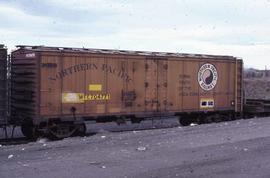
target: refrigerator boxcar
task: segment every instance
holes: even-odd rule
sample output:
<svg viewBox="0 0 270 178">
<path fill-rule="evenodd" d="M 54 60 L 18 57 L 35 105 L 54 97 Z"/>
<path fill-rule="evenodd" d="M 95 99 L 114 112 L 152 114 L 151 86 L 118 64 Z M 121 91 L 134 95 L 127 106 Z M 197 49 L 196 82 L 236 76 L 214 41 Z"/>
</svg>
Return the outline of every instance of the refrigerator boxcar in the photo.
<svg viewBox="0 0 270 178">
<path fill-rule="evenodd" d="M 41 46 L 18 46 L 18 49 L 12 52 L 11 63 L 11 119 L 13 123 L 22 123 L 22 133 L 28 137 L 33 137 L 40 134 L 49 134 L 59 138 L 67 137 L 76 134 L 83 134 L 85 130 L 84 120 L 92 120 L 98 122 L 116 121 L 120 122 L 128 119 L 135 123 L 149 117 L 174 115 L 179 117 L 180 123 L 187 125 L 194 121 L 201 122 L 207 122 L 217 119 L 231 119 L 241 112 L 243 107 L 242 94 L 242 60 L 231 56 L 152 52 L 97 49 L 51 47 Z"/>
</svg>

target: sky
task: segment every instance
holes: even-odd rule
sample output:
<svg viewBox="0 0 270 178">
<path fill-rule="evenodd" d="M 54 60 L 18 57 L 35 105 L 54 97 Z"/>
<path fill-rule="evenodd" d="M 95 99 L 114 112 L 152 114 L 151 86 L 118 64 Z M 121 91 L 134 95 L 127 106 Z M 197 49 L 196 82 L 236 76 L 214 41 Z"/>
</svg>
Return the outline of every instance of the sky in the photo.
<svg viewBox="0 0 270 178">
<path fill-rule="evenodd" d="M 16 45 L 40 45 L 70 47 L 76 47 L 131 50 L 188 53 L 210 54 L 221 55 L 232 55 L 243 59 L 246 68 L 251 67 L 261 69 L 270 68 L 270 0 L 159 0 L 0 0 L 0 43 L 5 44 L 10 50 L 15 48 Z"/>
</svg>

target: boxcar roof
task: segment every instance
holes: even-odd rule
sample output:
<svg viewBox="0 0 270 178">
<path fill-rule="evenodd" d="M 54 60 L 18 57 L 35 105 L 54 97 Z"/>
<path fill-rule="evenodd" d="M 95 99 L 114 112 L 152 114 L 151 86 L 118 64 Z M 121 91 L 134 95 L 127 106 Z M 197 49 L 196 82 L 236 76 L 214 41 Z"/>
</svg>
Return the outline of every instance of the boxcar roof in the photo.
<svg viewBox="0 0 270 178">
<path fill-rule="evenodd" d="M 26 50 L 44 52 L 60 52 L 85 53 L 100 54 L 125 55 L 137 55 L 141 56 L 158 57 L 171 57 L 192 58 L 196 58 L 215 59 L 221 59 L 226 60 L 231 59 L 232 60 L 239 59 L 232 56 L 220 55 L 211 55 L 201 54 L 181 53 L 161 52 L 140 51 L 122 50 L 105 49 L 85 48 L 81 48 L 63 47 L 59 47 L 39 46 L 17 45 L 19 46 L 16 46 L 18 49 L 14 51 L 21 50 Z"/>
</svg>

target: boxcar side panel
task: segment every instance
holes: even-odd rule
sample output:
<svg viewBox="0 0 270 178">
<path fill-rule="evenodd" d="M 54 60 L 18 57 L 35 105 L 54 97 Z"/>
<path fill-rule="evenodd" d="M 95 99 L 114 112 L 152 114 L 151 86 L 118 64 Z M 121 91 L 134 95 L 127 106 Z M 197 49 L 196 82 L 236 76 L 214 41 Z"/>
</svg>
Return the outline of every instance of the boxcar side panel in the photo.
<svg viewBox="0 0 270 178">
<path fill-rule="evenodd" d="M 93 114 L 102 114 L 106 113 L 107 109 L 106 103 L 107 103 L 108 98 L 104 98 L 100 100 L 96 98 L 98 94 L 106 95 L 108 94 L 107 87 L 107 74 L 106 70 L 102 70 L 102 66 L 106 65 L 106 61 L 104 57 L 104 56 L 99 55 L 101 56 L 88 56 L 86 60 L 87 60 L 88 65 L 90 63 L 90 69 L 85 71 L 85 85 L 86 89 L 85 94 L 85 103 L 86 113 Z"/>
<path fill-rule="evenodd" d="M 64 55 L 61 60 L 62 64 L 61 65 L 62 68 L 61 71 L 63 74 L 61 86 L 62 108 L 62 114 L 71 114 L 71 108 L 74 107 L 76 108 L 76 113 L 78 114 L 85 113 L 84 108 L 84 103 L 83 99 L 77 98 L 82 96 L 79 94 L 83 94 L 85 91 L 84 85 L 85 81 L 85 78 L 84 71 L 79 71 L 75 72 L 76 68 L 76 66 L 80 66 L 80 64 L 84 64 L 85 63 L 85 59 L 80 57 L 74 56 L 70 56 Z M 73 100 L 73 102 L 69 102 Z"/>
<path fill-rule="evenodd" d="M 190 60 L 184 60 L 182 67 L 182 73 L 180 74 L 182 79 L 182 83 L 179 88 L 183 88 L 182 97 L 183 107 L 183 111 L 198 111 L 199 108 L 198 97 L 199 99 L 198 92 L 199 87 L 198 89 L 197 75 L 196 75 L 199 67 L 199 63 L 198 61 Z"/>
<path fill-rule="evenodd" d="M 199 65 L 195 73 L 197 78 L 196 81 L 198 89 L 199 97 L 198 95 L 197 103 L 198 107 L 198 111 L 212 111 L 216 108 L 214 108 L 215 104 L 213 107 L 204 106 L 203 103 L 206 102 L 213 100 L 215 103 L 214 94 L 215 88 L 211 89 L 212 90 L 208 90 L 202 89 L 204 88 L 200 86 L 199 81 L 200 74 L 199 74 L 201 67 L 202 67 L 206 64 L 211 64 L 215 66 L 215 64 L 210 60 L 206 60 L 202 61 L 198 61 Z"/>
<path fill-rule="evenodd" d="M 183 61 L 178 59 L 170 59 L 168 60 L 167 81 L 167 109 L 170 111 L 181 112 L 182 110 L 183 103 L 182 96 L 182 90 L 183 92 L 182 84 L 184 80 L 182 73 L 183 67 Z"/>
<path fill-rule="evenodd" d="M 128 89 L 130 91 L 134 91 L 135 93 L 134 100 L 132 106 L 133 109 L 131 110 L 134 112 L 138 112 L 140 113 L 145 111 L 145 99 L 146 83 L 145 79 L 146 71 L 145 64 L 145 60 L 143 57 L 139 57 L 137 58 L 132 58 L 132 60 L 126 59 L 128 60 L 130 65 L 132 68 L 129 69 L 129 75 L 132 79 L 133 80 L 129 82 Z"/>
<path fill-rule="evenodd" d="M 61 64 L 60 56 L 54 55 L 45 55 L 41 57 L 40 69 L 41 75 L 41 86 L 40 91 L 41 95 L 40 112 L 41 115 L 58 115 L 62 114 L 61 111 L 61 102 L 60 104 L 61 98 L 61 80 L 58 80 L 60 79 L 55 77 L 58 75 L 58 71 L 61 71 L 62 67 L 62 62 Z"/>
<path fill-rule="evenodd" d="M 228 73 L 229 77 L 228 79 L 229 81 L 228 80 L 229 85 L 228 83 L 229 87 L 229 93 L 228 98 L 229 96 L 229 103 L 230 101 L 229 105 L 233 108 L 231 109 L 234 110 L 234 106 L 233 105 L 235 102 L 235 62 L 230 62 L 229 65 Z"/>
<path fill-rule="evenodd" d="M 157 59 L 152 59 L 146 58 L 145 63 L 145 111 L 148 112 L 156 112 L 157 110 L 158 101 L 157 84 Z"/>
<path fill-rule="evenodd" d="M 125 66 L 127 65 L 126 60 L 120 57 L 118 58 L 108 58 L 110 57 L 106 58 L 106 64 L 104 65 L 103 66 L 106 73 L 107 86 L 106 91 L 109 96 L 110 94 L 110 98 L 107 101 L 107 108 L 108 108 L 107 112 L 110 113 L 119 113 L 124 111 L 124 109 L 122 105 L 122 101 L 121 100 L 123 91 L 124 92 L 126 92 L 124 85 L 125 85 L 127 81 L 126 74 L 126 68 Z"/>
<path fill-rule="evenodd" d="M 199 97 L 200 109 L 202 111 L 209 111 L 213 110 L 217 111 L 228 110 L 234 110 L 234 108 L 231 104 L 231 103 L 234 99 L 233 100 L 234 94 L 234 81 L 235 79 L 233 78 L 234 74 L 234 61 L 211 60 L 208 61 L 199 65 L 204 66 L 204 64 L 211 64 L 216 68 L 217 74 L 216 84 L 214 88 L 208 91 L 200 87 L 200 99 Z M 202 104 L 204 101 L 209 102 L 213 101 L 213 105 L 211 106 L 203 106 Z"/>
<path fill-rule="evenodd" d="M 123 103 L 124 109 L 125 112 L 128 113 L 135 112 L 137 107 L 138 107 L 136 103 L 137 98 L 138 94 L 137 91 L 135 91 L 134 79 L 135 67 L 136 64 L 135 59 L 130 58 L 129 60 L 126 56 L 125 58 L 126 62 L 125 67 L 125 71 L 126 73 L 130 78 L 129 82 L 127 82 L 124 84 L 125 92 L 130 92 L 126 94 L 130 94 L 128 98 L 124 98 L 122 92 L 122 98 L 121 98 Z"/>
<path fill-rule="evenodd" d="M 228 102 L 227 95 L 228 87 L 228 83 L 227 70 L 228 62 L 224 62 L 226 63 L 219 61 L 221 62 L 215 62 L 215 67 L 217 68 L 218 74 L 218 80 L 214 90 L 214 105 L 215 110 L 223 110 L 228 109 L 228 106 L 230 106 Z"/>
<path fill-rule="evenodd" d="M 166 112 L 167 110 L 167 97 L 168 89 L 167 91 L 168 81 L 168 60 L 166 59 L 162 60 L 158 60 L 157 75 L 157 88 L 158 108 L 158 112 Z"/>
<path fill-rule="evenodd" d="M 121 114 L 141 114 L 157 112 L 195 112 L 200 111 L 231 110 L 235 109 L 232 103 L 237 98 L 235 91 L 241 92 L 240 84 L 236 81 L 235 72 L 239 75 L 240 68 L 235 65 L 235 61 L 231 60 L 222 60 L 187 58 L 168 58 L 137 56 L 127 55 L 64 53 L 52 53 L 48 55 L 43 54 L 41 65 L 41 116 L 63 116 L 72 117 L 71 107 L 76 107 L 76 114 L 83 116 L 110 115 Z M 199 79 L 200 69 L 205 65 L 210 68 L 214 66 L 217 74 L 216 85 L 208 90 L 203 88 L 199 83 Z M 211 103 L 211 106 L 204 106 L 205 101 Z M 235 83 L 240 86 L 236 89 Z M 238 105 L 238 110 L 240 110 L 240 105 Z"/>
</svg>

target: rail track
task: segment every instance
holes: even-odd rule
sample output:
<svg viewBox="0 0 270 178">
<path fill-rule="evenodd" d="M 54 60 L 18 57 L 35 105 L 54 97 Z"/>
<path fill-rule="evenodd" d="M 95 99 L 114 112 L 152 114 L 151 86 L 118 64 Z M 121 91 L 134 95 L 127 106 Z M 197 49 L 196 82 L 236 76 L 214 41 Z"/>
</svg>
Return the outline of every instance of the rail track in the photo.
<svg viewBox="0 0 270 178">
<path fill-rule="evenodd" d="M 137 131 L 160 129 L 171 128 L 181 126 L 176 118 L 168 118 L 170 119 L 151 120 L 143 121 L 143 123 L 137 124 L 126 123 L 126 124 L 117 125 L 114 123 L 108 123 L 104 125 L 104 123 L 100 124 L 96 124 L 88 123 L 86 121 L 87 130 L 86 134 L 84 136 L 88 137 L 97 134 L 101 131 L 116 132 Z M 0 144 L 3 145 L 13 145 L 24 144 L 32 142 L 34 142 L 38 139 L 29 139 L 24 136 L 23 135 L 20 130 L 20 127 L 16 127 L 15 129 L 12 127 L 7 127 L 6 129 L 7 133 L 7 137 L 5 137 L 5 132 L 3 128 L 2 130 L 2 134 L 0 134 Z M 97 128 L 94 127 L 97 126 Z"/>
<path fill-rule="evenodd" d="M 95 129 L 94 127 L 98 124 L 93 124 L 89 123 L 85 125 L 87 125 L 87 131 L 84 137 L 88 137 L 100 133 L 100 131 L 117 132 L 137 131 L 150 130 L 161 129 L 172 128 L 181 126 L 182 127 L 188 127 L 188 126 L 184 126 L 179 123 L 177 118 L 168 118 L 170 119 L 151 120 L 143 121 L 143 123 L 137 124 L 138 125 L 128 123 L 120 125 L 116 125 L 112 123 L 107 124 L 107 128 L 105 124 L 101 124 Z M 7 127 L 7 129 L 8 137 L 5 138 L 3 132 L 0 136 L 0 145 L 15 145 L 26 144 L 31 142 L 35 142 L 39 139 L 38 138 L 34 139 L 29 139 L 24 136 L 23 135 L 20 130 L 20 127 L 16 127 L 14 130 L 12 127 Z M 193 126 L 205 124 L 210 124 L 219 123 L 217 122 L 214 122 L 210 123 L 193 123 L 189 126 Z M 229 120 L 227 121 L 222 121 L 224 122 L 228 122 L 233 120 Z M 240 118 L 243 119 L 250 119 L 248 118 Z"/>
<path fill-rule="evenodd" d="M 122 123 L 118 123 L 116 126 L 115 122 L 108 123 L 112 126 L 106 128 L 106 124 L 100 123 L 99 127 L 95 128 L 98 124 L 96 123 L 86 121 L 87 131 L 84 136 L 91 136 L 100 132 L 98 129 L 104 130 L 108 130 L 110 132 L 119 132 L 132 131 L 149 130 L 158 129 L 171 128 L 181 126 L 190 126 L 190 124 L 186 125 L 181 124 L 180 120 L 176 117 L 159 117 L 157 118 L 149 118 L 137 124 L 133 124 L 129 121 Z M 27 138 L 19 131 L 21 127 L 7 126 L 0 127 L 0 131 L 2 130 L 2 133 L 0 132 L 0 145 L 12 145 L 25 144 L 30 142 L 34 142 L 38 139 L 31 139 Z M 257 118 L 270 116 L 270 109 L 269 105 L 270 101 L 268 100 L 260 100 L 250 99 L 246 101 L 243 117 L 237 119 L 248 119 L 256 117 Z M 231 119 L 227 120 L 217 119 L 207 120 L 204 122 L 198 122 L 195 118 L 191 118 L 193 121 L 192 125 L 196 125 L 207 124 L 222 122 L 226 122 L 236 120 L 236 119 Z M 174 119 L 174 121 L 171 120 Z"/>
</svg>

